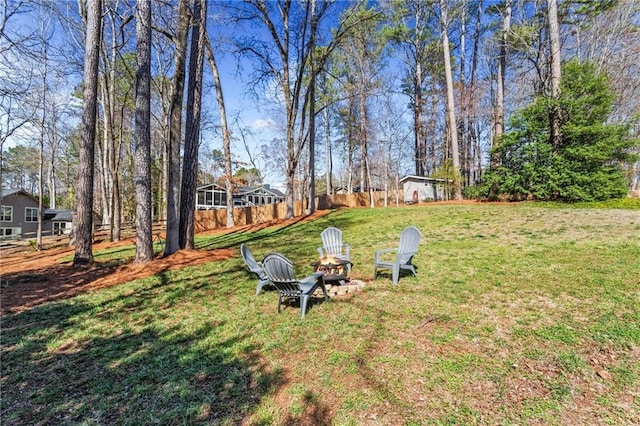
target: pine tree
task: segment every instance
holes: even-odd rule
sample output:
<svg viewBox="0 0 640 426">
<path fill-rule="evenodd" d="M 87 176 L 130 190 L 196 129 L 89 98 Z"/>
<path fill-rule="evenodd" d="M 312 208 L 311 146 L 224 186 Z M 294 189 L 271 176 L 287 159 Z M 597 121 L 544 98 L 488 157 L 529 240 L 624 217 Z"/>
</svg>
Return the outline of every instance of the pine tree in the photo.
<svg viewBox="0 0 640 426">
<path fill-rule="evenodd" d="M 628 125 L 610 124 L 608 120 L 613 108 L 614 97 L 608 77 L 597 70 L 595 65 L 574 60 L 564 65 L 560 99 L 556 100 L 541 96 L 536 98 L 533 103 L 514 116 L 511 125 L 511 130 L 504 135 L 501 145 L 495 152 L 502 164 L 487 175 L 485 180 L 486 195 L 493 197 L 508 195 L 510 199 L 524 199 L 582 201 L 602 200 L 625 196 L 628 187 L 622 166 L 634 161 L 633 148 L 638 146 L 640 141 L 631 137 Z M 548 117 L 552 108 L 558 108 L 562 111 L 561 138 L 555 144 Z"/>
</svg>

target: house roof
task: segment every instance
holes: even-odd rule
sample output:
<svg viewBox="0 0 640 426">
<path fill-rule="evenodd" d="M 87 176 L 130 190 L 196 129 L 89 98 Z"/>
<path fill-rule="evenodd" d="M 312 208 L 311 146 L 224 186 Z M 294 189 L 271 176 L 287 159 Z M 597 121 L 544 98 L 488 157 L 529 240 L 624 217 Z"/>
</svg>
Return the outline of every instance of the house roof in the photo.
<svg viewBox="0 0 640 426">
<path fill-rule="evenodd" d="M 225 191 L 225 188 L 224 188 L 217 184 L 213 183 L 211 184 L 203 185 L 196 188 L 197 191 L 208 190 L 214 190 Z"/>
<path fill-rule="evenodd" d="M 278 197 L 285 197 L 285 194 L 279 190 L 271 187 L 265 184 L 265 185 L 254 187 L 238 187 L 232 192 L 234 192 L 233 196 L 236 197 L 254 193 L 265 194 Z M 212 184 L 208 184 L 197 187 L 197 191 L 205 191 L 209 190 L 220 191 L 225 191 L 225 188 L 217 184 L 213 183 Z"/>
<path fill-rule="evenodd" d="M 3 198 L 9 196 L 18 194 L 27 196 L 34 199 L 36 198 L 34 197 L 23 189 L 17 188 L 12 188 L 10 189 L 2 189 L 1 195 Z"/>
<path fill-rule="evenodd" d="M 72 210 L 66 209 L 45 209 L 44 214 L 44 219 L 46 220 L 59 221 L 72 222 Z M 2 189 L 2 198 L 14 195 L 22 195 L 28 197 L 37 202 L 37 198 L 33 196 L 27 192 L 23 189 Z"/>
<path fill-rule="evenodd" d="M 286 195 L 279 190 L 271 187 L 265 184 L 265 185 L 254 187 L 236 187 L 234 195 L 240 194 L 241 195 L 259 192 L 259 193 L 268 194 L 275 196 L 283 197 Z M 197 187 L 197 191 L 214 190 L 225 191 L 225 188 L 217 184 L 213 183 L 212 184 L 208 184 Z"/>
<path fill-rule="evenodd" d="M 72 210 L 64 209 L 45 209 L 45 220 L 72 222 Z"/>
<path fill-rule="evenodd" d="M 254 193 L 266 194 L 278 197 L 285 197 L 285 194 L 280 191 L 280 190 L 266 186 L 260 186 L 258 187 L 242 187 L 238 188 L 238 192 L 242 195 Z"/>
<path fill-rule="evenodd" d="M 408 175 L 400 179 L 399 183 L 403 183 L 406 181 L 415 181 L 434 182 L 446 182 L 446 179 L 434 178 L 423 176 L 412 175 Z"/>
</svg>

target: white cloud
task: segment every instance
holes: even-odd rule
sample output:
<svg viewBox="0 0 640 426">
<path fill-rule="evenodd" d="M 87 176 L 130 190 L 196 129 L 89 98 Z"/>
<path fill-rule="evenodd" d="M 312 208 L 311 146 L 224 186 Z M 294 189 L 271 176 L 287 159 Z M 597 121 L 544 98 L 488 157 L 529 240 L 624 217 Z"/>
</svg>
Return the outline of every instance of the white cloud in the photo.
<svg viewBox="0 0 640 426">
<path fill-rule="evenodd" d="M 273 130 L 275 127 L 275 121 L 271 119 L 255 119 L 251 124 L 251 129 L 254 130 L 258 131 L 265 130 Z"/>
</svg>

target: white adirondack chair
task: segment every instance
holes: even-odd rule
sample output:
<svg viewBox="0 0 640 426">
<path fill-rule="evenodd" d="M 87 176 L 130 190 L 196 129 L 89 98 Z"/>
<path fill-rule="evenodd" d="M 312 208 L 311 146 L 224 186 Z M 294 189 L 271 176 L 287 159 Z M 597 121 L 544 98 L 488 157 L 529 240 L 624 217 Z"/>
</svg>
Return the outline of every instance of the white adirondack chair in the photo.
<svg viewBox="0 0 640 426">
<path fill-rule="evenodd" d="M 421 235 L 420 231 L 414 226 L 409 226 L 401 232 L 398 247 L 375 251 L 375 259 L 374 280 L 379 269 L 391 269 L 392 273 L 392 280 L 394 285 L 398 283 L 399 276 L 401 270 L 409 270 L 416 276 L 416 269 L 411 263 L 413 256 L 417 253 Z M 391 259 L 389 253 L 396 253 Z"/>
<path fill-rule="evenodd" d="M 340 260 L 346 261 L 348 270 L 351 271 L 350 249 L 350 245 L 346 243 L 343 243 L 341 230 L 335 227 L 328 227 L 322 231 L 320 236 L 324 247 L 319 247 L 317 250 L 321 259 L 328 256 L 332 256 Z"/>
</svg>

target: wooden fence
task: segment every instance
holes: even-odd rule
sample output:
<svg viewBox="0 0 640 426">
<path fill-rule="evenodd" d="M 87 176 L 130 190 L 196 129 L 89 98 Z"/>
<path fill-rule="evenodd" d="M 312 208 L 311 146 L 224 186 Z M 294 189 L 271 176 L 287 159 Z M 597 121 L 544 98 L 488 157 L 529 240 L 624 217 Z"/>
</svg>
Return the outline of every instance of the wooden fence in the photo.
<svg viewBox="0 0 640 426">
<path fill-rule="evenodd" d="M 286 202 L 270 205 L 239 208 L 234 208 L 234 225 L 239 226 L 262 223 L 274 220 L 286 218 Z M 323 210 L 347 207 L 370 207 L 370 196 L 368 192 L 347 194 L 321 195 L 316 198 L 316 205 L 318 210 Z M 210 210 L 200 210 L 195 213 L 195 231 L 199 232 L 207 230 L 226 227 L 226 209 L 214 209 Z M 374 202 L 376 207 L 388 205 L 397 205 L 396 191 L 379 191 L 373 193 Z M 307 206 L 298 200 L 294 205 L 294 216 L 302 216 Z"/>
</svg>

